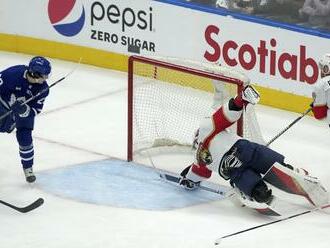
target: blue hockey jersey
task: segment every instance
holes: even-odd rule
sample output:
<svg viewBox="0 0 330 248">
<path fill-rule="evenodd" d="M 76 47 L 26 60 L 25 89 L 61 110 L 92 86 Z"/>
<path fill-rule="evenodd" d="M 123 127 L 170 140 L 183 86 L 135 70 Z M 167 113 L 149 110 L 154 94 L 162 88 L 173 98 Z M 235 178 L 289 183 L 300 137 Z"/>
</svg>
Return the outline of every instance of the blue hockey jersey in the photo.
<svg viewBox="0 0 330 248">
<path fill-rule="evenodd" d="M 34 116 L 39 113 L 40 113 L 43 107 L 45 98 L 49 95 L 48 85 L 46 81 L 41 84 L 32 84 L 27 81 L 26 75 L 28 67 L 24 65 L 16 65 L 9 68 L 5 70 L 0 72 L 0 100 L 3 105 L 9 109 L 12 104 L 17 100 L 21 100 L 25 101 L 35 95 L 41 91 L 45 92 L 32 101 L 28 103 L 28 104 L 34 112 Z"/>
<path fill-rule="evenodd" d="M 27 78 L 28 67 L 24 65 L 17 65 L 8 68 L 0 72 L 0 116 L 8 112 L 13 104 L 18 100 L 25 102 L 27 100 L 41 92 L 43 92 L 33 100 L 26 104 L 31 108 L 27 116 L 18 116 L 14 114 L 9 115 L 4 119 L 0 121 L 0 132 L 11 132 L 16 127 L 16 136 L 19 146 L 19 153 L 21 158 L 21 162 L 24 169 L 31 168 L 33 164 L 34 152 L 32 136 L 32 132 L 34 125 L 35 116 L 40 113 L 44 105 L 44 101 L 49 93 L 49 88 L 47 82 L 40 83 L 30 83 Z"/>
</svg>

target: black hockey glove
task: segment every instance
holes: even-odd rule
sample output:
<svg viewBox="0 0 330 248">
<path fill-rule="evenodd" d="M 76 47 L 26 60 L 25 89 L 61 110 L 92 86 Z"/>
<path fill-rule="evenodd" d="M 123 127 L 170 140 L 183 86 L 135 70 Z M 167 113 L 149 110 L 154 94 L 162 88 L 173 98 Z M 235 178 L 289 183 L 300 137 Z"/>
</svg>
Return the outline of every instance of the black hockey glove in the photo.
<svg viewBox="0 0 330 248">
<path fill-rule="evenodd" d="M 27 117 L 29 115 L 30 111 L 30 107 L 26 104 L 23 103 L 25 102 L 21 100 L 17 100 L 11 107 L 11 109 L 15 115 L 18 115 L 20 117 Z"/>
<path fill-rule="evenodd" d="M 189 190 L 193 190 L 198 188 L 200 183 L 201 182 L 193 182 L 193 181 L 188 179 L 184 177 L 180 180 L 179 184 L 183 186 L 184 186 L 185 189 Z"/>
</svg>

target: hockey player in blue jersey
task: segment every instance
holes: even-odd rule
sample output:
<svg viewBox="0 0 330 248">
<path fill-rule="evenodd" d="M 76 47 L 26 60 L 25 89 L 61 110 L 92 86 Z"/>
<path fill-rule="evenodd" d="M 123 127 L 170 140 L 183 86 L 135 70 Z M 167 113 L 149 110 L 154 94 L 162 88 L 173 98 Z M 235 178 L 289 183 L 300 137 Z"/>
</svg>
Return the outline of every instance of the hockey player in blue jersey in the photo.
<svg viewBox="0 0 330 248">
<path fill-rule="evenodd" d="M 33 145 L 32 132 L 34 128 L 34 122 L 36 115 L 42 111 L 45 99 L 49 93 L 48 85 L 46 81 L 51 73 L 51 64 L 46 58 L 38 56 L 32 58 L 28 65 L 18 65 L 10 67 L 0 72 L 0 117 L 7 113 L 8 111 L 12 111 L 12 113 L 4 118 L 0 119 L 0 132 L 5 133 L 11 133 L 16 127 L 16 137 L 19 147 L 19 153 L 26 180 L 27 182 L 32 183 L 37 179 L 33 172 L 33 167 L 34 149 Z M 40 91 L 43 94 L 41 94 L 30 102 L 24 103 L 33 96 L 37 95 Z"/>
</svg>

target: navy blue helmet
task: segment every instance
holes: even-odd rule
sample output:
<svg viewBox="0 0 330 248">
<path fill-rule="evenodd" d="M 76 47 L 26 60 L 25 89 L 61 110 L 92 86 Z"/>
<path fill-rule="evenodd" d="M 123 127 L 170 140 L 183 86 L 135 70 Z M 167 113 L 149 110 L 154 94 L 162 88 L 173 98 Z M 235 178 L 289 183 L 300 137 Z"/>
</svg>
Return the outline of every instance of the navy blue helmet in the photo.
<svg viewBox="0 0 330 248">
<path fill-rule="evenodd" d="M 48 76 L 51 72 L 51 66 L 49 61 L 45 58 L 40 56 L 36 56 L 31 59 L 28 66 L 28 70 L 31 76 L 35 78 L 48 78 Z"/>
</svg>

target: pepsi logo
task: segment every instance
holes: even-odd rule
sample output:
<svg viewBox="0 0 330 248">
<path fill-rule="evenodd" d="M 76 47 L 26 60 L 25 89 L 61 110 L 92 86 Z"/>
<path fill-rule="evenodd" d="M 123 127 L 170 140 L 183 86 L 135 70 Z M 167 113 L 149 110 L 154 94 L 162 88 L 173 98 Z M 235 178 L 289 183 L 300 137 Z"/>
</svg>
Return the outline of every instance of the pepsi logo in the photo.
<svg viewBox="0 0 330 248">
<path fill-rule="evenodd" d="M 77 35 L 82 29 L 84 25 L 85 21 L 85 10 L 83 4 L 78 0 L 49 0 L 48 5 L 48 13 L 49 19 L 55 30 L 62 35 L 70 37 Z"/>
</svg>

